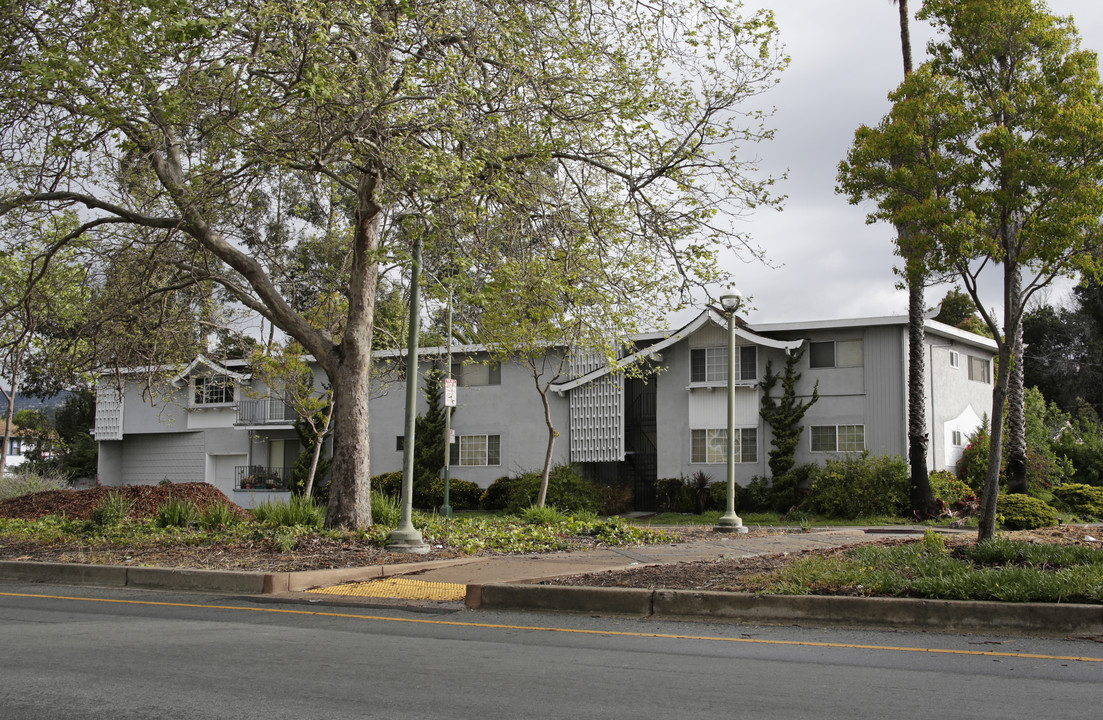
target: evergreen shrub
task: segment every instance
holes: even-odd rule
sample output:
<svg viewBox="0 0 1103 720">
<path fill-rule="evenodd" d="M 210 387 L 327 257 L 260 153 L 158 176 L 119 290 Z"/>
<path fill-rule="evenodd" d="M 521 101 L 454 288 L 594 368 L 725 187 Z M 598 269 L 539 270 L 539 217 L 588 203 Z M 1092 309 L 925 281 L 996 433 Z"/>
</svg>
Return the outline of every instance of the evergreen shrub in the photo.
<svg viewBox="0 0 1103 720">
<path fill-rule="evenodd" d="M 1081 483 L 1070 483 L 1056 487 L 1052 492 L 1057 500 L 1074 513 L 1091 516 L 1097 518 L 1103 518 L 1103 488 L 1093 486 Z"/>
<path fill-rule="evenodd" d="M 545 503 L 569 514 L 579 511 L 599 512 L 602 506 L 602 499 L 597 487 L 570 464 L 559 464 L 551 469 Z M 500 478 L 490 485 L 482 495 L 481 506 L 486 510 L 504 510 L 511 513 L 518 514 L 535 503 L 538 495 L 541 478 L 540 472 L 528 472 L 509 478 Z"/>
<path fill-rule="evenodd" d="M 952 472 L 945 470 L 938 470 L 928 473 L 932 492 L 936 500 L 940 500 L 951 507 L 958 503 L 975 501 L 977 496 L 971 487 Z"/>
<path fill-rule="evenodd" d="M 904 459 L 898 456 L 872 456 L 866 452 L 839 459 L 829 459 L 816 475 L 813 481 L 809 497 L 802 509 L 828 516 L 851 519 L 869 515 L 901 515 L 908 509 L 910 490 L 909 467 Z"/>
<path fill-rule="evenodd" d="M 1053 526 L 1057 524 L 1056 510 L 1041 500 L 1024 494 L 1001 494 L 997 500 L 997 517 L 1001 528 L 1012 530 L 1025 530 Z"/>
</svg>

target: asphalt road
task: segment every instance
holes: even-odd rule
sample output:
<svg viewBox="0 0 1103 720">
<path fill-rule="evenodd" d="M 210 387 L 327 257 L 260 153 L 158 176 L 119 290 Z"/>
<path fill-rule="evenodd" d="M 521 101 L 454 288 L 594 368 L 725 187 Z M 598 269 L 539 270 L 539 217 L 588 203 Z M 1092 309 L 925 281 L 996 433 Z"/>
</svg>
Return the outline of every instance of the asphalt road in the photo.
<svg viewBox="0 0 1103 720">
<path fill-rule="evenodd" d="M 1054 640 L 909 633 L 883 633 L 724 624 L 678 623 L 555 615 L 470 612 L 433 612 L 260 602 L 245 598 L 0 583 L 0 719 L 228 718 L 510 718 L 765 718 L 1094 717 L 1098 711 L 1103 675 L 1103 644 L 1087 639 Z"/>
</svg>

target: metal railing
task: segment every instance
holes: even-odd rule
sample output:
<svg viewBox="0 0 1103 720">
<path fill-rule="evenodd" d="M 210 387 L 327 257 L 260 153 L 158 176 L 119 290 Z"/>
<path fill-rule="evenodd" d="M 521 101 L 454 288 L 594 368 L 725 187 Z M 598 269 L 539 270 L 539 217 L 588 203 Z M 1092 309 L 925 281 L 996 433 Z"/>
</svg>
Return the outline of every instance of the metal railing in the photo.
<svg viewBox="0 0 1103 720">
<path fill-rule="evenodd" d="M 243 400 L 238 403 L 236 425 L 293 424 L 296 420 L 296 415 L 292 408 L 280 399 L 261 399 L 259 400 Z"/>
<path fill-rule="evenodd" d="M 242 490 L 290 490 L 290 482 L 293 472 L 293 468 L 283 467 L 271 467 L 256 465 L 235 467 L 235 489 Z"/>
</svg>

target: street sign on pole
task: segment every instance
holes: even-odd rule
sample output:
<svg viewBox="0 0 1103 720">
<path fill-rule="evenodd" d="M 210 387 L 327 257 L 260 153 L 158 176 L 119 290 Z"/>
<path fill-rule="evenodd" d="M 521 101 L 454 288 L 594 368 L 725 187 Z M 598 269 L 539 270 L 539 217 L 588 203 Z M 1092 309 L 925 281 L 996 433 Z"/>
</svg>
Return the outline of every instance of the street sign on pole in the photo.
<svg viewBox="0 0 1103 720">
<path fill-rule="evenodd" d="M 444 407 L 457 407 L 457 380 L 453 378 L 446 378 L 444 381 Z"/>
</svg>

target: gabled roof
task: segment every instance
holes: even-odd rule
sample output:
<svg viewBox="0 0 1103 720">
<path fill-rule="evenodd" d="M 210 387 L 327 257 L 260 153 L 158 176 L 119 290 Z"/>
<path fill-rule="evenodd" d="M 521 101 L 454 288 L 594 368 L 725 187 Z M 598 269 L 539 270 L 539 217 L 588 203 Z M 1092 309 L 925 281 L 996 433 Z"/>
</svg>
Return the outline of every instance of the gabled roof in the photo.
<svg viewBox="0 0 1103 720">
<path fill-rule="evenodd" d="M 723 327 L 727 325 L 727 318 L 709 307 L 687 324 L 661 340 L 616 362 L 585 374 L 569 382 L 550 386 L 550 390 L 561 393 L 571 390 L 612 372 L 631 365 L 681 341 L 710 322 Z M 749 342 L 767 347 L 784 350 L 787 354 L 803 345 L 804 340 L 784 341 L 766 337 L 753 333 L 743 319 L 736 318 L 735 335 Z"/>
<path fill-rule="evenodd" d="M 174 377 L 171 381 L 174 385 L 180 385 L 192 372 L 197 367 L 201 365 L 213 371 L 217 374 L 226 376 L 233 379 L 244 382 L 250 380 L 250 375 L 235 372 L 226 367 L 215 362 L 200 354 L 186 366 L 184 370 Z"/>
</svg>

